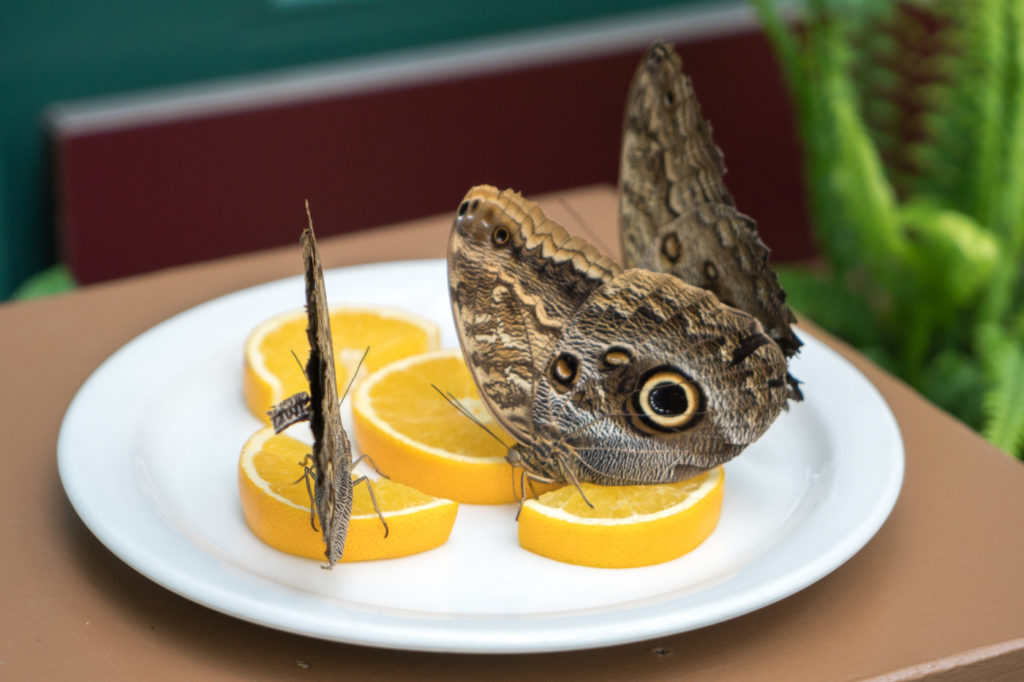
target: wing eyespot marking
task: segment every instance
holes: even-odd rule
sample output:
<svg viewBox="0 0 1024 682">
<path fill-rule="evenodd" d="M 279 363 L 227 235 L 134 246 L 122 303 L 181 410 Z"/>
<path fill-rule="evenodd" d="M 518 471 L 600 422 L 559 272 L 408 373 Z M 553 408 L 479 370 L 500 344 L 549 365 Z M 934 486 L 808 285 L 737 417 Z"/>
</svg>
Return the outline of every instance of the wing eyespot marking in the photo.
<svg viewBox="0 0 1024 682">
<path fill-rule="evenodd" d="M 492 230 L 491 239 L 493 244 L 497 246 L 504 246 L 510 242 L 511 238 L 511 233 L 508 228 L 503 225 L 499 224 Z"/>
<path fill-rule="evenodd" d="M 675 264 L 681 259 L 682 253 L 682 247 L 681 242 L 677 233 L 673 231 L 663 237 L 660 250 L 663 257 L 671 264 Z"/>
<path fill-rule="evenodd" d="M 669 366 L 659 366 L 648 371 L 639 378 L 639 388 L 631 394 L 633 426 L 647 432 L 673 433 L 688 429 L 698 424 L 704 411 L 704 397 L 698 385 L 688 376 L 676 368 Z"/>
<path fill-rule="evenodd" d="M 577 379 L 579 374 L 579 362 L 577 357 L 569 353 L 561 353 L 550 363 L 548 373 L 549 378 L 554 388 L 558 391 L 563 393 L 569 390 L 573 386 Z"/>
<path fill-rule="evenodd" d="M 599 361 L 599 368 L 606 371 L 611 370 L 627 365 L 632 361 L 633 355 L 632 351 L 628 347 L 619 345 L 614 345 L 607 348 L 601 355 Z"/>
</svg>

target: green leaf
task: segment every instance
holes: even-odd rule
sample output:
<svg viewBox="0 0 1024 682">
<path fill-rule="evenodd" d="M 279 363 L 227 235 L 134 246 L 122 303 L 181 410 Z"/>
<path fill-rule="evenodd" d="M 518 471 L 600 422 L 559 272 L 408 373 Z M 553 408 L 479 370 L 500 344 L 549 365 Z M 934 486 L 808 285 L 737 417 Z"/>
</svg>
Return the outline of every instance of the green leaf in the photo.
<svg viewBox="0 0 1024 682">
<path fill-rule="evenodd" d="M 789 28 L 773 0 L 753 0 L 782 63 L 794 99 L 804 154 L 804 175 L 814 230 L 832 276 L 789 270 L 779 276 L 794 307 L 904 378 L 941 406 L 953 411 L 1008 451 L 1024 452 L 1024 4 L 1019 0 L 805 0 L 795 4 L 803 9 L 800 31 Z"/>
<path fill-rule="evenodd" d="M 1002 450 L 1020 457 L 1024 454 L 1024 344 L 997 328 L 989 327 L 979 332 L 979 349 L 989 387 L 983 399 L 984 424 L 981 431 L 987 439 Z"/>
<path fill-rule="evenodd" d="M 750 0 L 752 4 L 780 62 L 787 85 L 791 88 L 792 94 L 799 100 L 803 84 L 797 47 L 794 34 L 786 25 L 779 12 L 777 4 L 774 0 Z"/>
<path fill-rule="evenodd" d="M 805 158 L 804 174 L 808 186 L 812 213 L 820 244 L 840 277 L 866 270 L 882 289 L 892 280 L 888 260 L 900 248 L 895 195 L 859 110 L 859 103 L 850 70 L 852 54 L 847 38 L 852 18 L 858 14 L 845 4 L 840 12 L 837 3 L 818 0 L 808 7 L 807 20 L 810 27 L 799 46 L 791 34 L 769 27 L 777 45 L 784 45 L 787 75 L 798 98 L 799 125 L 804 144 Z M 762 0 L 758 6 L 767 7 L 768 3 Z"/>
<path fill-rule="evenodd" d="M 905 203 L 900 210 L 901 227 L 908 241 L 905 257 L 918 280 L 920 291 L 913 304 L 920 305 L 934 300 L 949 312 L 978 297 L 981 288 L 988 284 L 1000 257 L 999 241 L 993 235 L 967 215 L 941 206 L 932 199 L 916 198 Z"/>
<path fill-rule="evenodd" d="M 67 266 L 63 264 L 59 264 L 38 273 L 21 284 L 12 294 L 12 299 L 30 299 L 67 292 L 75 288 L 76 283 Z"/>
<path fill-rule="evenodd" d="M 925 368 L 921 379 L 916 388 L 938 406 L 950 413 L 959 416 L 961 420 L 976 430 L 980 429 L 983 420 L 981 398 L 984 392 L 985 378 L 976 358 L 969 353 L 954 349 L 944 349 L 935 355 Z"/>
</svg>

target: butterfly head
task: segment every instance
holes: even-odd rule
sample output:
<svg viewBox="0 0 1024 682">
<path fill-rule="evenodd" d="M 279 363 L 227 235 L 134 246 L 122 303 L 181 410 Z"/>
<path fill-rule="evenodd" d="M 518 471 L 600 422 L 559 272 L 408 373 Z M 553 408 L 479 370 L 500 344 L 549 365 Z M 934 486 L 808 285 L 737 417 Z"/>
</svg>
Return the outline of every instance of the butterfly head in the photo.
<svg viewBox="0 0 1024 682">
<path fill-rule="evenodd" d="M 542 482 L 560 482 L 567 481 L 571 475 L 571 470 L 560 464 L 569 461 L 571 454 L 566 446 L 555 441 L 546 441 L 542 439 L 531 443 L 517 443 L 508 449 L 506 460 L 510 465 L 524 470 L 530 478 Z"/>
</svg>

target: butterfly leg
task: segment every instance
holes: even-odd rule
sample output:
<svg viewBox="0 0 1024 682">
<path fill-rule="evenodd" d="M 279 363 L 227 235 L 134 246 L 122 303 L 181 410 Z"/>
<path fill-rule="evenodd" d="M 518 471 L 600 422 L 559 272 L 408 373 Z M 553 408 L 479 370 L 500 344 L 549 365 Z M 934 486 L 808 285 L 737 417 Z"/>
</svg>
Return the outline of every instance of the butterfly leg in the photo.
<svg viewBox="0 0 1024 682">
<path fill-rule="evenodd" d="M 557 461 L 560 469 L 563 475 L 564 479 L 572 483 L 576 488 L 584 502 L 593 510 L 594 506 L 589 500 L 583 492 L 579 481 L 575 474 L 566 466 L 564 458 L 562 456 L 558 456 Z"/>
<path fill-rule="evenodd" d="M 364 460 L 368 461 L 375 473 L 388 480 L 392 479 L 381 471 L 373 458 L 369 454 L 364 454 L 354 460 L 351 466 L 354 470 L 354 467 Z"/>
<path fill-rule="evenodd" d="M 306 487 L 310 502 L 310 516 L 311 526 L 314 531 L 318 531 L 315 521 L 316 520 L 315 511 L 316 509 L 314 491 L 311 482 L 314 478 L 314 470 L 311 465 L 314 461 L 311 453 L 307 453 L 304 459 L 298 463 L 303 466 L 303 474 L 291 484 L 294 485 L 304 480 Z"/>
<path fill-rule="evenodd" d="M 373 489 L 372 481 L 366 476 L 363 476 L 353 481 L 353 487 L 363 482 L 366 486 L 374 509 L 384 528 L 384 537 L 386 538 L 389 533 L 389 528 L 387 523 L 383 516 L 376 499 Z"/>
<path fill-rule="evenodd" d="M 555 482 L 552 479 L 542 478 L 535 474 L 528 474 L 525 469 L 520 469 L 519 484 L 517 488 L 514 474 L 513 473 L 512 483 L 514 499 L 521 503 L 526 497 L 525 488 L 529 485 L 531 492 L 531 497 L 537 497 L 537 492 L 533 485 L 534 481 L 549 483 Z"/>
<path fill-rule="evenodd" d="M 523 505 L 527 499 L 525 489 L 528 483 L 531 490 L 531 497 L 537 497 L 537 492 L 533 485 L 534 482 L 548 484 L 557 483 L 556 479 L 528 472 L 525 469 L 521 470 L 519 486 L 516 497 L 519 502 L 515 518 L 518 521 Z"/>
<path fill-rule="evenodd" d="M 526 497 L 525 493 L 526 479 L 527 474 L 525 470 L 520 470 L 519 484 L 517 488 L 514 476 L 513 477 L 512 483 L 514 499 L 516 499 L 518 503 L 517 510 L 515 516 L 515 520 L 518 521 Z"/>
</svg>

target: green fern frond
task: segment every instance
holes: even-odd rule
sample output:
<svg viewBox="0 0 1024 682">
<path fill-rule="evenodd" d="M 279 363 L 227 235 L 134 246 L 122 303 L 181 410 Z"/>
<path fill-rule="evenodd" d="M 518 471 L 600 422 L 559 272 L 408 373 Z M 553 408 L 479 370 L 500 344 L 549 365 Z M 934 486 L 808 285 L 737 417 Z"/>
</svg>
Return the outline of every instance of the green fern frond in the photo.
<svg viewBox="0 0 1024 682">
<path fill-rule="evenodd" d="M 981 225 L 967 215 L 944 207 L 933 199 L 915 197 L 903 204 L 900 209 L 901 226 L 914 248 L 907 250 L 908 262 L 917 273 L 924 293 L 928 297 L 907 302 L 916 305 L 936 305 L 952 312 L 969 303 L 976 303 L 981 292 L 988 286 L 1001 257 L 999 240 Z"/>
<path fill-rule="evenodd" d="M 983 398 L 984 421 L 981 432 L 987 439 L 1002 450 L 1020 457 L 1024 454 L 1024 374 L 1024 344 L 1006 334 L 1001 329 L 989 327 L 979 334 L 979 350 L 989 386 Z"/>
<path fill-rule="evenodd" d="M 750 0 L 753 6 L 779 61 L 783 73 L 784 79 L 799 107 L 803 102 L 803 80 L 800 73 L 801 69 L 796 37 L 795 32 L 787 26 L 774 0 Z"/>
<path fill-rule="evenodd" d="M 911 193 L 917 169 L 914 157 L 915 143 L 921 136 L 921 114 L 926 97 L 918 93 L 940 80 L 943 33 L 931 30 L 932 19 L 926 12 L 905 2 L 886 3 L 886 10 L 874 12 L 872 21 L 861 21 L 856 29 L 851 31 L 851 42 L 856 56 L 852 64 L 852 74 L 869 135 L 879 150 L 886 172 L 898 195 L 903 198 Z"/>
<path fill-rule="evenodd" d="M 794 100 L 804 152 L 804 170 L 812 221 L 831 274 L 823 277 L 793 270 L 779 275 L 794 307 L 896 371 L 935 401 L 977 427 L 998 446 L 1021 456 L 1024 451 L 1024 4 L 1019 0 L 804 0 L 801 31 L 787 27 L 773 0 L 752 0 L 780 59 Z"/>
<path fill-rule="evenodd" d="M 1009 2 L 1007 8 L 1007 39 L 1006 110 L 1005 159 L 1005 184 L 1000 194 L 1001 204 L 999 227 L 1010 251 L 1010 257 L 1019 261 L 1024 255 L 1024 9 L 1019 2 Z"/>
<path fill-rule="evenodd" d="M 936 354 L 925 368 L 920 380 L 915 386 L 920 392 L 941 408 L 952 414 L 956 414 L 964 423 L 979 431 L 983 422 L 983 414 L 981 402 L 978 397 L 984 394 L 985 378 L 976 358 L 967 352 L 954 349 L 944 349 Z"/>
<path fill-rule="evenodd" d="M 830 257 L 842 276 L 865 269 L 872 283 L 884 290 L 894 274 L 888 265 L 894 254 L 900 250 L 898 231 L 896 198 L 877 150 L 864 123 L 850 70 L 852 53 L 834 3 L 823 2 L 813 3 L 809 19 L 817 27 L 807 37 L 803 50 L 804 77 L 816 118 L 812 123 L 818 135 L 808 143 L 817 166 L 808 169 L 808 179 L 818 200 L 815 219 Z"/>
<path fill-rule="evenodd" d="M 936 189 L 957 209 L 969 214 L 983 224 L 992 226 L 998 215 L 999 194 L 1004 176 L 1008 124 L 1005 93 L 1013 78 L 1010 60 L 1012 30 L 1007 24 L 1013 14 L 1011 7 L 1018 0 L 973 0 L 969 2 L 945 0 L 934 4 L 934 10 L 941 16 L 951 58 L 945 65 L 946 81 L 935 88 L 926 121 L 927 140 L 921 152 L 923 179 L 927 184 L 932 166 L 958 169 L 956 176 L 937 184 Z"/>
</svg>

